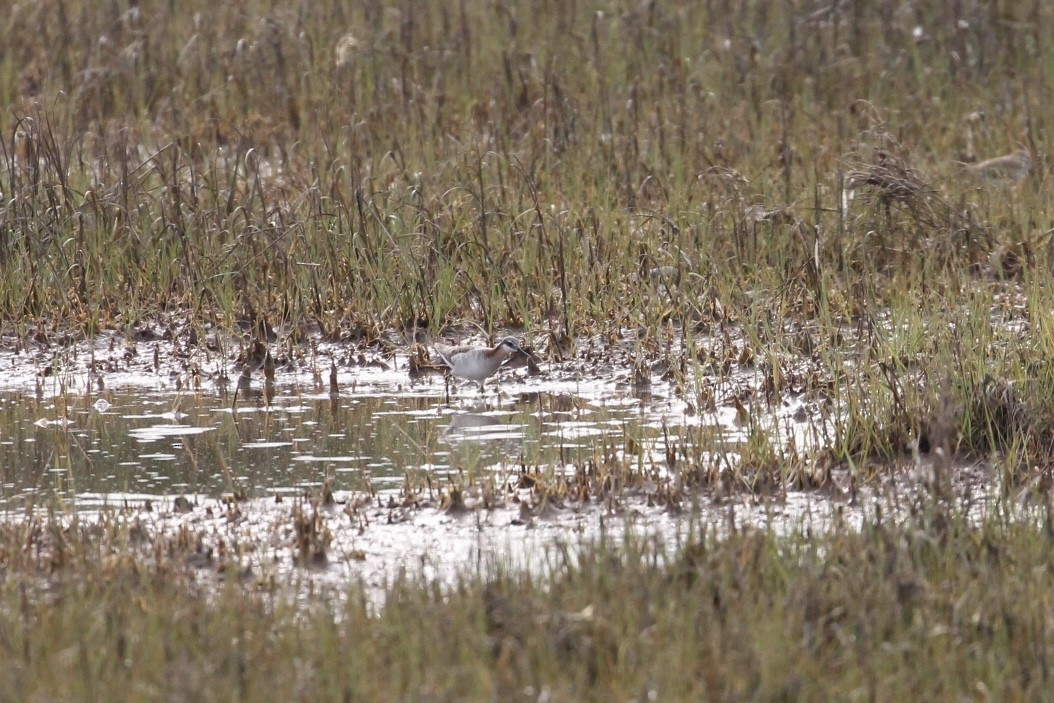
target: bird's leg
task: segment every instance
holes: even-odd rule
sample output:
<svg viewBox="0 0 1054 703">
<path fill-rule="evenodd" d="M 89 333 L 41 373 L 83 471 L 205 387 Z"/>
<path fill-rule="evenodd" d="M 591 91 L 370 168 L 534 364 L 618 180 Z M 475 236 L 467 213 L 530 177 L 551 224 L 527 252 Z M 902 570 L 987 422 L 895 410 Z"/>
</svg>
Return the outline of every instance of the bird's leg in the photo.
<svg viewBox="0 0 1054 703">
<path fill-rule="evenodd" d="M 489 411 L 490 407 L 487 400 L 487 396 L 485 387 L 486 379 L 481 382 L 481 390 L 484 401 L 484 407 Z M 497 380 L 495 378 L 494 387 L 497 388 Z M 500 399 L 499 404 L 500 406 Z"/>
</svg>

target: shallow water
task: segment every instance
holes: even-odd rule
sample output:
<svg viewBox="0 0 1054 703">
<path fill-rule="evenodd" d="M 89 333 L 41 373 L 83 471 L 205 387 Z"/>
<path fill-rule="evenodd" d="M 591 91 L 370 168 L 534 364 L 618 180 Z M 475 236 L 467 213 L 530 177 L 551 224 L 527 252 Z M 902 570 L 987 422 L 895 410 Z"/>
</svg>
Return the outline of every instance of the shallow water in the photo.
<svg viewBox="0 0 1054 703">
<path fill-rule="evenodd" d="M 678 399 L 665 394 L 627 394 L 606 383 L 551 384 L 536 391 L 528 381 L 510 377 L 499 393 L 490 389 L 483 395 L 471 385 L 459 386 L 449 401 L 441 378 L 410 385 L 394 373 L 389 384 L 343 382 L 344 392 L 332 395 L 295 382 L 279 385 L 267 399 L 254 382 L 248 393 L 215 387 L 189 392 L 163 387 L 132 387 L 82 394 L 66 393 L 49 397 L 18 391 L 0 394 L 0 461 L 3 487 L 0 506 L 13 510 L 52 494 L 81 507 L 182 494 L 213 496 L 234 493 L 251 497 L 302 493 L 327 482 L 332 489 L 377 492 L 399 489 L 408 475 L 438 479 L 451 472 L 511 471 L 520 468 L 559 467 L 632 454 L 650 463 L 665 430 L 703 422 Z"/>
<path fill-rule="evenodd" d="M 126 365 L 108 364 L 105 373 L 72 363 L 65 372 L 12 374 L 0 379 L 0 514 L 13 520 L 57 501 L 65 517 L 98 515 L 132 523 L 159 536 L 193 534 L 207 554 L 224 554 L 263 582 L 344 586 L 349 579 L 364 582 L 378 599 L 392 576 L 409 570 L 451 581 L 467 569 L 491 563 L 541 568 L 551 548 L 625 530 L 675 540 L 695 524 L 725 525 L 730 518 L 789 530 L 801 524 L 826 525 L 845 502 L 828 494 L 784 493 L 770 501 L 749 494 L 712 496 L 706 490 L 685 492 L 671 502 L 661 496 L 671 447 L 697 449 L 685 454 L 729 468 L 752 431 L 768 432 L 777 447 L 801 449 L 823 443 L 826 423 L 804 397 L 746 411 L 740 402 L 761 379 L 749 369 L 707 386 L 708 403 L 672 386 L 657 371 L 643 383 L 623 367 L 552 366 L 531 377 L 524 370 L 506 371 L 482 393 L 471 382 L 449 388 L 440 375 L 411 380 L 401 355 L 340 364 L 349 355 L 335 347 L 319 366 L 337 368 L 335 395 L 319 368 L 285 369 L 270 387 L 257 374 L 247 383 L 217 383 L 218 371 L 190 376 L 172 364 L 155 369 L 149 358 Z M 595 483 L 587 500 L 541 497 L 519 481 L 521 470 L 564 476 L 589 466 L 630 468 L 644 481 L 628 490 Z M 305 568 L 301 529 L 309 516 L 327 553 L 322 567 Z M 201 575 L 210 579 L 225 571 L 210 558 L 202 562 Z M 455 485 L 464 493 L 464 507 L 450 508 Z M 324 484 L 333 493 L 334 502 L 320 503 Z"/>
</svg>

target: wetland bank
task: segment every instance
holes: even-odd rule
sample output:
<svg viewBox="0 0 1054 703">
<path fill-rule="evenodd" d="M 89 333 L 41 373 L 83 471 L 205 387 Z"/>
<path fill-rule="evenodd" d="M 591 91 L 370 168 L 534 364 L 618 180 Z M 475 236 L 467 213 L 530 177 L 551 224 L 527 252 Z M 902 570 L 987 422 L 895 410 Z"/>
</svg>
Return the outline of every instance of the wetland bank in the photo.
<svg viewBox="0 0 1054 703">
<path fill-rule="evenodd" d="M 3 483 L 0 529 L 0 695 L 14 700 L 131 699 L 693 700 L 1042 698 L 1050 687 L 1052 520 L 1049 510 L 1054 418 L 1050 168 L 1052 11 L 1044 2 L 884 3 L 437 3 L 93 3 L 83 8 L 51 0 L 13 5 L 5 15 L 0 75 L 0 449 Z M 539 358 L 538 369 L 509 369 L 485 393 L 434 374 L 433 341 L 492 343 L 512 334 Z"/>
</svg>

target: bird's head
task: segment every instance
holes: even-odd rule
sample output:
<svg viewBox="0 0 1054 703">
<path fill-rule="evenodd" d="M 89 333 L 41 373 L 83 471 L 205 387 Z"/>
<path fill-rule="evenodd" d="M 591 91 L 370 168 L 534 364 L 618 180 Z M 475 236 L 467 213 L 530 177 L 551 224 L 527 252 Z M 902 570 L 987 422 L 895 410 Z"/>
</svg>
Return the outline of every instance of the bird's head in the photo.
<svg viewBox="0 0 1054 703">
<path fill-rule="evenodd" d="M 533 359 L 533 355 L 524 349 L 516 338 L 510 336 L 502 339 L 498 346 L 502 349 L 506 350 L 507 353 L 518 353 Z"/>
</svg>

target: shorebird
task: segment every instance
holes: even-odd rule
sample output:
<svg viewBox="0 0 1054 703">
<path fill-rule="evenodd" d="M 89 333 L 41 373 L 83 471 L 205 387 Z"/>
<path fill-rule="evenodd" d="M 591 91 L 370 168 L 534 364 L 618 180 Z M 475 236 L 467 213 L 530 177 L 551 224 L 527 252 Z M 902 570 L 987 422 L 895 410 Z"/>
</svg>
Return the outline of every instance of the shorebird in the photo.
<svg viewBox="0 0 1054 703">
<path fill-rule="evenodd" d="M 453 376 L 477 382 L 483 391 L 485 380 L 496 373 L 506 360 L 517 354 L 533 359 L 533 355 L 526 351 L 514 337 L 505 337 L 498 344 L 491 348 L 470 346 L 471 345 L 451 346 L 436 343 L 432 345 Z"/>
<path fill-rule="evenodd" d="M 980 181 L 993 182 L 1017 182 L 1027 178 L 1032 166 L 1032 159 L 1028 150 L 1020 149 L 1009 154 L 970 164 L 962 164 L 961 168 Z"/>
</svg>

